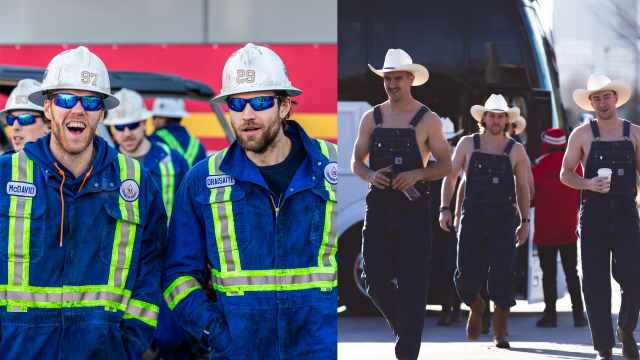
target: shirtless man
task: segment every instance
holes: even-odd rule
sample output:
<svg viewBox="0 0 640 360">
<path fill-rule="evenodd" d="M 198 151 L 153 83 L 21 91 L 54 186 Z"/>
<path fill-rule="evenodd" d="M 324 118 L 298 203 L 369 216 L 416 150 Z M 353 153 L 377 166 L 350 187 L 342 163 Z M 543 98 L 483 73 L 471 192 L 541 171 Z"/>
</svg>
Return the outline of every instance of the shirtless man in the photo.
<svg viewBox="0 0 640 360">
<path fill-rule="evenodd" d="M 390 49 L 386 56 L 383 70 L 376 70 L 369 64 L 372 71 L 384 78 L 384 86 L 390 100 L 377 106 L 362 117 L 351 163 L 352 172 L 361 179 L 370 183 L 363 235 L 364 278 L 368 292 L 374 303 L 385 317 L 397 340 L 395 352 L 398 359 L 415 360 L 419 354 L 426 307 L 431 253 L 431 220 L 428 181 L 441 179 L 451 171 L 451 158 L 440 117 L 411 97 L 410 87 L 424 84 L 428 79 L 428 70 L 421 65 L 413 64 L 408 54 L 402 50 Z M 426 167 L 431 152 L 436 160 L 436 164 Z M 410 189 L 416 190 L 420 197 L 413 195 L 412 202 L 407 194 Z M 369 166 L 365 165 L 370 155 Z"/>
<path fill-rule="evenodd" d="M 582 191 L 580 216 L 578 232 L 581 242 L 581 252 L 583 268 L 583 291 L 594 347 L 598 354 L 597 359 L 612 359 L 612 349 L 615 345 L 611 312 L 611 274 L 610 261 L 613 265 L 612 275 L 620 285 L 622 296 L 616 335 L 623 345 L 622 352 L 625 359 L 638 359 L 639 353 L 633 333 L 637 325 L 640 309 L 640 221 L 636 205 L 637 189 L 635 179 L 640 168 L 638 148 L 640 128 L 627 121 L 618 118 L 616 108 L 627 102 L 631 95 L 631 86 L 622 80 L 611 80 L 601 74 L 590 75 L 587 90 L 579 89 L 573 93 L 574 101 L 583 109 L 596 112 L 597 119 L 579 127 L 571 134 L 564 158 L 560 178 L 565 185 Z M 611 169 L 610 179 L 598 175 L 598 169 Z M 584 178 L 577 175 L 574 171 L 581 162 L 584 172 Z"/>
<path fill-rule="evenodd" d="M 467 337 L 471 340 L 477 340 L 482 332 L 482 315 L 485 305 L 480 293 L 485 264 L 485 257 L 489 257 L 488 290 L 490 298 L 495 304 L 494 313 L 494 346 L 501 348 L 510 348 L 507 336 L 507 324 L 510 308 L 516 304 L 514 297 L 515 293 L 513 263 L 515 259 L 514 245 L 518 247 L 526 242 L 529 229 L 529 190 L 527 184 L 528 160 L 524 147 L 509 137 L 509 125 L 516 120 L 520 112 L 518 108 L 509 108 L 505 99 L 500 95 L 493 94 L 483 106 L 476 105 L 471 108 L 471 114 L 480 124 L 480 133 L 464 137 L 459 143 L 453 158 L 452 173 L 443 181 L 442 204 L 448 204 L 451 200 L 456 180 L 462 170 L 466 173 L 465 196 L 462 208 L 458 249 L 458 266 L 455 277 L 456 288 L 462 301 L 471 308 L 467 326 Z M 447 231 L 452 224 L 452 214 L 448 207 L 440 207 L 440 226 Z M 515 215 L 519 209 L 523 223 L 519 226 Z M 515 197 L 517 201 L 517 209 L 513 202 Z"/>
</svg>

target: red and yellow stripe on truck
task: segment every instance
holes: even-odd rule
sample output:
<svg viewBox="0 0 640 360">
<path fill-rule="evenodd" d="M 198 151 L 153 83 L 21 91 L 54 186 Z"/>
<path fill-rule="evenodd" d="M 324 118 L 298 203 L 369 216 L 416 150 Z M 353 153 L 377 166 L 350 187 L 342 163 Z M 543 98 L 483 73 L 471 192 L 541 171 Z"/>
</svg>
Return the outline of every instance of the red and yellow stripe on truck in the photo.
<svg viewBox="0 0 640 360">
<path fill-rule="evenodd" d="M 294 108 L 293 119 L 299 122 L 311 137 L 337 142 L 337 44 L 280 44 L 276 45 L 258 44 L 270 48 L 281 57 L 286 66 L 292 85 L 302 90 L 303 94 L 295 98 L 301 106 Z M 102 59 L 108 69 L 173 74 L 186 79 L 201 81 L 210 86 L 218 94 L 222 85 L 222 72 L 225 64 L 230 55 L 245 44 L 201 44 L 195 45 L 177 44 L 161 45 L 84 45 Z M 201 101 L 186 101 L 186 107 L 191 116 L 182 120 L 189 132 L 199 138 L 209 153 L 229 146 L 224 133 L 208 103 Z M 75 48 L 81 44 L 71 45 L 10 45 L 0 46 L 0 65 L 27 66 L 45 68 L 53 57 L 66 49 Z M 7 97 L 0 95 L 0 109 L 4 108 Z M 146 105 L 151 110 L 153 99 L 145 99 Z M 222 105 L 228 121 L 227 106 Z"/>
</svg>

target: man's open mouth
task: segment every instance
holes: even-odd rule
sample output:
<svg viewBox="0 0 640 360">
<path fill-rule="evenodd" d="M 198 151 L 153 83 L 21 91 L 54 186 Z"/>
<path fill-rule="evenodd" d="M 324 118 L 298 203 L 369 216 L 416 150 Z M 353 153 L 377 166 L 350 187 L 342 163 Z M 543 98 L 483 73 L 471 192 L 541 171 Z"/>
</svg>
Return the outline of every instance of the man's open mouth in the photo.
<svg viewBox="0 0 640 360">
<path fill-rule="evenodd" d="M 66 127 L 69 131 L 70 132 L 75 135 L 81 135 L 84 131 L 86 129 L 86 125 L 83 123 L 74 121 L 67 124 Z"/>
</svg>

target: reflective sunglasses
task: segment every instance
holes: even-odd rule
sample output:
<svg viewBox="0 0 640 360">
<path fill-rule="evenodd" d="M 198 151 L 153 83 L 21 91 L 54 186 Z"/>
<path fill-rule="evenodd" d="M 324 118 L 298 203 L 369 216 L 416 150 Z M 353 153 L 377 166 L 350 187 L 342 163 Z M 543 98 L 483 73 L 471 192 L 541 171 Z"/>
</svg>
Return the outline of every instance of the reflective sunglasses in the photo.
<svg viewBox="0 0 640 360">
<path fill-rule="evenodd" d="M 25 126 L 30 125 L 36 123 L 36 118 L 39 117 L 43 117 L 41 116 L 37 116 L 30 114 L 23 114 L 15 116 L 9 114 L 6 118 L 7 124 L 12 127 L 16 119 L 21 126 Z"/>
<path fill-rule="evenodd" d="M 244 99 L 228 97 L 226 99 L 227 104 L 230 109 L 237 112 L 242 112 L 245 108 L 248 101 L 251 107 L 254 111 L 262 111 L 273 107 L 275 103 L 274 100 L 278 98 L 277 96 L 263 96 L 249 99 Z"/>
<path fill-rule="evenodd" d="M 72 109 L 76 104 L 80 100 L 82 106 L 85 111 L 97 111 L 101 109 L 103 101 L 100 97 L 92 96 L 86 96 L 80 97 L 75 95 L 69 94 L 60 93 L 52 96 L 54 104 L 62 108 L 68 109 Z"/>
<path fill-rule="evenodd" d="M 124 131 L 126 127 L 127 128 L 130 128 L 128 129 L 133 130 L 139 127 L 140 126 L 140 122 L 135 122 L 137 123 L 132 123 L 124 125 L 114 125 L 115 129 L 118 131 Z"/>
</svg>

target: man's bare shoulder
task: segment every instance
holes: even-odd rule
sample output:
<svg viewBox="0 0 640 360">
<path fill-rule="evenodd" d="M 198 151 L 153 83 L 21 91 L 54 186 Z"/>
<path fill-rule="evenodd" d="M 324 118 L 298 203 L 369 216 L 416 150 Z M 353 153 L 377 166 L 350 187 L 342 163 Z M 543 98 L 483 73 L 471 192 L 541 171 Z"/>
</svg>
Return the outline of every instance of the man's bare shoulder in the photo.
<svg viewBox="0 0 640 360">
<path fill-rule="evenodd" d="M 635 135 L 637 139 L 640 139 L 640 126 L 636 125 L 632 123 L 630 125 L 630 131 L 632 135 Z"/>
<path fill-rule="evenodd" d="M 431 111 L 429 111 L 424 114 L 422 118 L 421 123 L 424 123 L 423 126 L 427 126 L 430 129 L 434 127 L 434 125 L 437 129 L 438 127 L 442 127 L 442 122 L 439 116 L 435 113 Z"/>
<path fill-rule="evenodd" d="M 586 123 L 574 129 L 572 133 L 570 134 L 569 139 L 570 141 L 574 141 L 581 142 L 587 140 L 592 140 L 593 138 L 593 134 L 591 130 L 591 127 L 589 123 Z"/>
<path fill-rule="evenodd" d="M 374 117 L 374 109 L 371 109 L 363 114 L 360 125 L 361 127 L 364 126 L 372 126 L 375 124 Z"/>
<path fill-rule="evenodd" d="M 474 145 L 473 139 L 473 135 L 466 135 L 468 136 L 463 136 L 458 143 L 457 147 L 455 148 L 458 149 L 465 150 L 466 151 L 470 149 L 473 149 Z"/>
<path fill-rule="evenodd" d="M 527 157 L 526 151 L 523 145 L 517 142 L 516 142 L 513 147 L 511 151 L 517 159 L 521 158 L 526 161 Z"/>
</svg>

